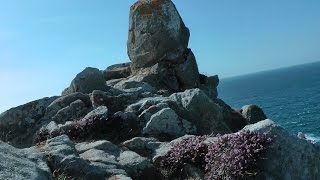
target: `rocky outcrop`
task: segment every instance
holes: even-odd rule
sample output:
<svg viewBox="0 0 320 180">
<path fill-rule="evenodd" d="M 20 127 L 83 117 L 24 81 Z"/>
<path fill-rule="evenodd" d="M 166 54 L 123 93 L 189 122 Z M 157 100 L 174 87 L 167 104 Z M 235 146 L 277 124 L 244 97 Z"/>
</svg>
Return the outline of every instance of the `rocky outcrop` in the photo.
<svg viewBox="0 0 320 180">
<path fill-rule="evenodd" d="M 218 75 L 216 75 L 208 77 L 202 74 L 201 73 L 199 77 L 200 79 L 200 89 L 204 91 L 212 100 L 214 100 L 218 97 L 218 93 L 217 88 L 219 83 L 219 79 Z"/>
<path fill-rule="evenodd" d="M 168 136 L 172 138 L 176 138 L 182 136 L 186 134 L 192 134 L 196 133 L 196 128 L 189 122 L 181 118 L 179 118 L 175 111 L 169 108 L 164 108 L 150 117 L 150 120 L 143 129 L 143 134 L 148 135 L 150 135 L 154 137 Z"/>
<path fill-rule="evenodd" d="M 223 121 L 225 122 L 232 132 L 236 132 L 240 130 L 247 125 L 247 120 L 243 117 L 241 113 L 236 110 L 233 109 L 221 99 L 218 98 L 213 100 L 221 109 L 223 113 L 222 112 L 223 117 Z"/>
<path fill-rule="evenodd" d="M 222 133 L 226 133 L 231 132 L 230 130 L 223 120 L 222 111 L 220 107 L 212 101 L 210 99 L 204 92 L 199 89 L 192 89 L 179 93 L 171 94 L 170 99 L 175 101 L 181 106 L 185 108 L 188 113 L 189 118 L 185 118 L 192 122 L 196 127 L 199 134 Z"/>
<path fill-rule="evenodd" d="M 253 124 L 263 120 L 267 119 L 267 118 L 262 109 L 256 105 L 246 105 L 242 107 L 240 111 L 245 119 L 246 119 L 248 124 Z"/>
<path fill-rule="evenodd" d="M 94 90 L 106 90 L 107 88 L 105 83 L 105 79 L 103 74 L 99 69 L 90 67 L 88 67 L 83 70 L 83 71 L 76 75 L 76 76 L 72 81 L 69 87 L 65 89 L 62 93 L 62 95 L 67 95 L 76 92 L 86 93 L 90 93 Z"/>
<path fill-rule="evenodd" d="M 90 107 L 91 105 L 90 98 L 87 94 L 79 93 L 81 92 L 76 92 L 58 98 L 51 103 L 46 109 L 45 115 L 49 116 L 53 116 L 57 114 L 60 110 L 69 106 L 74 102 L 78 100 L 82 100 L 80 101 L 83 102 L 86 107 Z"/>
<path fill-rule="evenodd" d="M 268 119 L 267 120 L 261 121 L 255 124 L 249 125 L 244 128 L 244 130 L 256 131 L 261 132 L 268 132 L 275 136 L 274 141 L 271 146 L 267 152 L 266 156 L 266 160 L 263 162 L 262 167 L 263 171 L 261 173 L 256 179 L 283 179 L 287 180 L 294 179 L 308 180 L 313 179 L 317 179 L 320 175 L 320 145 L 311 143 L 305 139 L 301 139 L 293 135 L 291 135 L 285 130 L 278 125 Z"/>
<path fill-rule="evenodd" d="M 169 0 L 163 0 L 159 1 L 153 0 L 149 1 L 143 0 L 139 0 L 130 8 L 129 27 L 129 35 L 127 44 L 129 57 L 131 61 L 131 67 L 133 74 L 129 81 L 135 81 L 146 82 L 158 89 L 165 89 L 174 92 L 191 88 L 195 88 L 200 86 L 199 72 L 195 57 L 192 51 L 188 49 L 189 31 L 185 26 L 173 3 Z"/>
<path fill-rule="evenodd" d="M 42 121 L 42 117 L 45 115 L 46 109 L 57 97 L 51 97 L 49 98 L 45 98 L 30 102 L 26 104 L 13 108 L 6 111 L 0 115 L 0 140 L 6 142 L 10 142 L 12 145 L 20 147 L 26 147 L 26 144 L 31 144 L 32 140 L 31 141 L 30 136 L 37 131 L 36 125 Z"/>
<path fill-rule="evenodd" d="M 129 32 L 127 45 L 129 58 L 132 62 L 131 66 L 134 71 L 140 68 L 149 67 L 163 61 L 167 61 L 174 63 L 181 61 L 184 53 L 187 49 L 189 37 L 189 30 L 185 26 L 179 14 L 171 0 L 160 0 L 162 1 L 154 0 L 140 0 L 131 6 L 129 20 Z"/>
<path fill-rule="evenodd" d="M 4 179 L 11 180 L 15 179 L 46 180 L 52 180 L 51 172 L 47 164 L 45 159 L 35 148 L 21 149 L 17 149 L 1 141 L 0 142 L 0 157 L 1 161 L 0 166 L 0 179 Z"/>
<path fill-rule="evenodd" d="M 108 80 L 117 79 L 125 78 L 131 75 L 131 69 L 130 64 L 132 63 L 120 63 L 122 64 L 117 64 L 107 67 L 103 72 L 104 77 L 108 82 Z"/>
<path fill-rule="evenodd" d="M 131 62 L 113 65 L 102 71 L 95 68 L 86 68 L 75 77 L 68 88 L 58 97 L 45 98 L 8 110 L 0 115 L 0 139 L 15 146 L 13 147 L 0 141 L 0 168 L 0 179 L 111 179 L 170 179 L 160 162 L 171 152 L 177 163 L 191 157 L 191 161 L 182 163 L 179 179 L 205 179 L 207 174 L 203 171 L 204 164 L 194 164 L 194 162 L 205 162 L 195 153 L 201 153 L 202 159 L 209 147 L 220 141 L 220 137 L 231 137 L 251 131 L 264 133 L 268 131 L 275 140 L 267 151 L 265 161 L 261 164 L 263 171 L 253 178 L 262 179 L 317 179 L 320 175 L 319 145 L 310 143 L 302 135 L 298 138 L 289 134 L 284 130 L 266 118 L 261 108 L 254 105 L 244 106 L 239 112 L 233 109 L 218 97 L 217 87 L 219 83 L 218 75 L 208 76 L 199 73 L 195 55 L 188 47 L 189 33 L 174 5 L 170 0 L 139 0 L 130 9 L 128 52 Z M 239 142 L 226 138 L 225 142 L 233 142 L 226 145 L 235 144 L 242 151 L 248 153 Z M 244 138 L 239 141 L 248 142 L 253 138 Z M 180 148 L 180 144 L 188 144 L 187 149 Z M 251 154 L 250 148 L 259 144 L 254 142 L 249 148 Z M 215 163 L 220 166 L 220 156 Z M 265 147 L 258 146 L 257 152 Z M 178 154 L 170 151 L 179 149 Z M 15 147 L 23 148 L 30 147 L 27 149 L 16 149 Z"/>
</svg>

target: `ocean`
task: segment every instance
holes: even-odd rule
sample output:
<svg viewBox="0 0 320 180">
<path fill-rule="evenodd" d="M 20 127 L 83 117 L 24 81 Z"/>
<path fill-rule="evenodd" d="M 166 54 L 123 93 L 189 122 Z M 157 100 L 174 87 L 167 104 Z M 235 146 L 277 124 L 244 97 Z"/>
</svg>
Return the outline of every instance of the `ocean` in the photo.
<svg viewBox="0 0 320 180">
<path fill-rule="evenodd" d="M 229 78 L 221 79 L 218 87 L 219 97 L 232 107 L 235 108 L 240 108 L 244 105 L 249 104 L 255 104 L 261 107 L 264 111 L 268 118 L 274 121 L 293 134 L 297 134 L 299 132 L 303 132 L 307 138 L 316 142 L 320 143 L 320 62 L 313 63 L 284 68 L 252 74 Z"/>
</svg>

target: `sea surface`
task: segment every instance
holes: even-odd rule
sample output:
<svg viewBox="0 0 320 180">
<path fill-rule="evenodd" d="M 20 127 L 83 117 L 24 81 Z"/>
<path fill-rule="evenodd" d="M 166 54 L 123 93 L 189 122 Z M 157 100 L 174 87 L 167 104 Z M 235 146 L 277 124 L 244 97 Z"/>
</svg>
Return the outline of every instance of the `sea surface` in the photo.
<svg viewBox="0 0 320 180">
<path fill-rule="evenodd" d="M 246 75 L 231 78 L 221 79 L 218 88 L 220 98 L 234 108 L 240 108 L 244 105 L 249 104 L 255 104 L 261 107 L 264 111 L 268 118 L 279 124 L 293 134 L 297 134 L 299 132 L 304 132 L 307 138 L 320 143 L 320 62 L 312 63 L 285 68 Z"/>
</svg>

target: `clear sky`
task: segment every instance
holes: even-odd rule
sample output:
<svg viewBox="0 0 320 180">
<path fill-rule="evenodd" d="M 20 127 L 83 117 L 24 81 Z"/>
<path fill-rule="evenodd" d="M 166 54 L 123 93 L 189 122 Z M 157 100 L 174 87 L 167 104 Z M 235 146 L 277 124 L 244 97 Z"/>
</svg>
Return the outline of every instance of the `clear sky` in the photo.
<svg viewBox="0 0 320 180">
<path fill-rule="evenodd" d="M 96 0 L 92 1 L 84 0 L 0 0 L 0 111 L 46 96 L 59 95 L 62 90 L 69 85 L 74 76 L 83 69 L 88 66 L 104 69 L 109 65 L 129 61 L 126 48 L 129 8 L 135 0 Z M 320 0 L 270 0 L 266 1 L 248 0 L 239 1 L 235 0 L 226 1 L 222 0 L 173 0 L 177 7 L 186 25 L 191 31 L 189 46 L 195 53 L 200 71 L 209 75 L 217 74 L 222 78 L 298 64 L 316 61 L 320 61 Z"/>
</svg>

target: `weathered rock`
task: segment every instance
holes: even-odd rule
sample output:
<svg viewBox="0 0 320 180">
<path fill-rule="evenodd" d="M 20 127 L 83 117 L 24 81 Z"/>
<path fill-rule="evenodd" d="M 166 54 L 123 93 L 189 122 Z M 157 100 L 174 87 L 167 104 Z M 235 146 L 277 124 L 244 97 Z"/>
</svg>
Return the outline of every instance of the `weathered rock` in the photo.
<svg viewBox="0 0 320 180">
<path fill-rule="evenodd" d="M 134 113 L 130 112 L 125 112 L 119 111 L 109 118 L 111 122 L 110 127 L 110 133 L 108 137 L 114 142 L 118 142 L 119 143 L 140 135 L 141 129 L 138 122 L 137 121 L 137 117 Z"/>
<path fill-rule="evenodd" d="M 117 164 L 116 157 L 120 155 L 109 154 L 109 153 L 102 150 L 94 149 L 90 149 L 80 154 L 80 157 L 85 160 L 87 160 L 91 162 L 100 162 L 106 164 L 115 165 L 114 168 L 117 168 Z M 120 153 L 119 151 L 118 153 Z"/>
<path fill-rule="evenodd" d="M 172 94 L 169 98 L 175 101 L 187 110 L 189 118 L 184 118 L 189 121 L 196 126 L 198 133 L 199 134 L 222 133 L 226 133 L 231 132 L 223 120 L 222 112 L 220 107 L 212 101 L 210 99 L 204 92 L 199 89 L 192 89 L 179 93 Z"/>
<path fill-rule="evenodd" d="M 138 116 L 138 120 L 139 122 L 142 127 L 146 127 L 145 126 L 150 120 L 152 116 L 152 115 L 156 113 L 162 109 L 167 108 L 169 108 L 169 105 L 166 103 L 157 103 L 159 104 L 153 105 L 151 106 L 146 109 Z"/>
<path fill-rule="evenodd" d="M 306 139 L 306 137 L 304 133 L 300 132 L 298 132 L 297 137 L 301 139 Z"/>
<path fill-rule="evenodd" d="M 108 178 L 108 180 L 131 180 L 133 179 L 125 175 L 119 174 L 121 175 L 115 175 Z"/>
<path fill-rule="evenodd" d="M 85 116 L 90 110 L 82 100 L 78 99 L 70 104 L 70 105 L 63 108 L 58 111 L 51 119 L 56 122 L 59 123 L 63 123 L 67 121 L 73 121 L 78 120 Z"/>
<path fill-rule="evenodd" d="M 86 115 L 85 116 L 84 118 L 89 118 L 91 116 L 99 116 L 99 117 L 107 119 L 108 117 L 108 108 L 105 106 L 100 106 L 96 108 L 90 112 Z"/>
<path fill-rule="evenodd" d="M 274 180 L 278 179 L 291 180 L 296 179 L 303 180 L 318 179 L 320 176 L 320 145 L 311 143 L 305 139 L 301 139 L 293 135 L 290 135 L 289 133 L 269 119 L 266 119 L 255 124 L 249 125 L 244 128 L 244 130 L 256 131 L 264 133 L 268 132 L 275 137 L 273 142 L 267 151 L 266 158 L 262 165 L 262 173 L 255 179 L 263 179 Z"/>
<path fill-rule="evenodd" d="M 135 103 L 128 106 L 124 111 L 133 112 L 139 115 L 140 114 L 145 110 L 152 106 L 159 104 L 167 104 L 169 101 L 174 102 L 174 101 L 169 99 L 165 97 L 148 97 L 150 98 L 146 98 L 142 99 Z M 159 108 L 158 110 L 160 110 Z"/>
<path fill-rule="evenodd" d="M 208 96 L 209 97 L 213 100 L 215 100 L 218 96 L 217 85 L 218 87 L 219 81 L 218 75 L 212 76 L 207 77 L 207 76 L 201 74 L 200 77 L 201 81 L 200 82 L 200 89 L 204 91 Z"/>
<path fill-rule="evenodd" d="M 1 114 L 0 115 L 0 140 L 7 142 L 9 142 L 13 145 L 17 147 L 27 147 L 31 145 L 32 141 L 32 137 L 37 130 L 36 124 L 41 123 L 41 118 L 45 115 L 46 109 L 57 97 L 51 97 L 49 98 L 45 98 L 34 101 L 28 103 L 8 110 Z"/>
<path fill-rule="evenodd" d="M 81 100 L 86 106 L 87 107 L 91 107 L 91 103 L 89 95 L 88 95 L 81 93 L 77 92 L 75 93 L 69 94 L 65 96 L 60 97 L 55 100 L 47 107 L 46 111 L 46 115 L 50 117 L 54 116 L 58 111 L 65 107 L 69 106 L 69 105 L 77 100 Z"/>
<path fill-rule="evenodd" d="M 67 95 L 75 92 L 79 92 L 87 94 L 92 92 L 94 90 L 107 90 L 106 81 L 105 81 L 103 73 L 98 69 L 96 68 L 88 67 L 83 70 L 83 71 L 76 75 L 76 76 L 72 81 L 69 87 L 65 89 L 62 93 L 62 95 Z"/>
<path fill-rule="evenodd" d="M 188 45 L 189 35 L 189 30 L 185 26 L 179 14 L 171 0 L 153 0 L 149 1 L 143 0 L 139 0 L 130 8 L 129 27 L 129 32 L 127 45 L 129 58 L 132 62 L 131 66 L 133 70 L 143 67 L 149 67 L 161 61 L 165 61 L 176 62 L 180 60 Z"/>
<path fill-rule="evenodd" d="M 76 148 L 81 152 L 80 157 L 85 160 L 89 161 L 97 166 L 106 168 L 106 170 L 110 176 L 110 174 L 114 175 L 121 174 L 126 175 L 127 172 L 131 177 L 137 177 L 143 173 L 145 169 L 151 167 L 150 161 L 146 158 L 143 157 L 132 151 L 121 151 L 118 147 L 107 141 L 98 141 L 91 143 L 86 143 L 76 144 Z"/>
<path fill-rule="evenodd" d="M 193 137 L 195 137 L 192 135 L 186 135 L 167 143 L 163 143 L 153 152 L 152 161 L 157 165 L 159 165 L 159 163 L 165 156 L 174 146 L 175 145 L 181 142 L 186 139 Z"/>
<path fill-rule="evenodd" d="M 200 169 L 192 165 L 188 164 L 184 164 L 183 169 L 182 175 L 181 175 L 184 180 L 203 180 L 204 178 L 204 172 Z"/>
<path fill-rule="evenodd" d="M 120 165 L 124 166 L 124 168 L 128 174 L 132 177 L 137 177 L 141 175 L 146 169 L 151 167 L 152 166 L 150 162 L 147 158 L 143 157 L 136 153 L 132 151 L 123 151 L 125 152 L 121 152 L 119 157 L 116 159 L 118 160 Z"/>
<path fill-rule="evenodd" d="M 138 92 L 136 93 L 149 92 L 154 93 L 156 89 L 149 84 L 144 82 L 132 81 L 129 79 L 130 80 L 125 80 L 121 81 L 113 86 L 115 88 L 125 92 Z"/>
<path fill-rule="evenodd" d="M 140 70 L 136 72 L 134 76 L 130 77 L 130 81 L 146 82 L 157 89 L 163 89 L 175 92 L 179 91 L 180 87 L 179 83 L 174 66 L 170 63 L 166 62 L 160 62 L 154 65 Z"/>
<path fill-rule="evenodd" d="M 47 133 L 54 134 L 58 134 L 63 131 L 66 132 L 71 129 L 72 129 L 75 124 L 75 122 L 73 121 L 67 121 L 63 124 L 58 124 L 54 121 L 51 121 L 49 124 L 40 130 L 41 131 L 47 130 L 49 132 Z"/>
<path fill-rule="evenodd" d="M 124 146 L 133 151 L 136 152 L 141 155 L 146 157 L 150 157 L 155 151 L 155 150 L 159 148 L 163 143 L 154 138 L 139 137 L 135 137 L 135 138 L 129 140 L 122 143 Z"/>
<path fill-rule="evenodd" d="M 199 72 L 197 64 L 196 59 L 192 51 L 188 49 L 188 53 L 186 60 L 182 63 L 177 65 L 175 68 L 176 75 L 179 83 L 179 87 L 182 91 L 183 90 L 200 87 L 199 86 L 200 84 L 199 76 Z"/>
<path fill-rule="evenodd" d="M 98 140 L 100 141 L 91 142 L 87 142 L 77 143 L 75 146 L 76 149 L 78 153 L 82 153 L 91 149 L 103 150 L 103 151 L 107 152 L 111 152 L 111 154 L 119 153 L 120 151 L 119 147 L 106 140 Z"/>
<path fill-rule="evenodd" d="M 46 163 L 44 158 L 35 148 L 21 149 L 17 149 L 7 144 L 0 141 L 0 157 L 1 161 L 0 166 L 0 179 L 6 180 L 15 179 L 46 180 L 51 180 L 52 178 L 50 170 Z"/>
<path fill-rule="evenodd" d="M 151 116 L 150 120 L 143 129 L 143 134 L 148 135 L 152 135 L 150 136 L 156 137 L 162 140 L 166 140 L 176 138 L 182 136 L 186 134 L 191 134 L 196 133 L 196 128 L 189 122 L 179 117 L 175 112 L 175 111 L 169 108 L 165 108 L 156 113 Z"/>
<path fill-rule="evenodd" d="M 63 173 L 69 176 L 78 178 L 87 179 L 103 179 L 108 175 L 105 169 L 95 165 L 90 164 L 85 160 L 81 158 L 75 148 L 74 143 L 66 135 L 62 135 L 46 141 L 46 145 L 42 148 L 47 156 L 48 162 L 51 167 L 52 167 L 53 171 L 63 171 L 58 173 Z"/>
<path fill-rule="evenodd" d="M 104 169 L 108 175 L 109 176 L 121 174 L 123 175 L 127 175 L 126 171 L 124 170 L 124 166 L 119 163 L 117 159 L 120 155 L 121 150 L 115 145 L 108 141 L 104 140 L 100 140 L 95 142 L 87 143 L 86 142 L 80 143 L 76 145 L 77 152 L 81 152 L 80 157 L 85 160 L 90 162 L 90 165 L 96 167 L 100 169 Z"/>
<path fill-rule="evenodd" d="M 107 67 L 103 72 L 105 80 L 117 79 L 124 78 L 125 78 L 131 75 L 131 71 L 130 64 L 132 63 L 120 63 L 122 64 L 117 64 Z"/>
<path fill-rule="evenodd" d="M 124 93 L 116 96 L 112 96 L 106 95 L 100 96 L 101 94 L 96 96 L 93 94 L 91 98 L 94 101 L 91 103 L 96 105 L 94 106 L 106 106 L 110 111 L 115 112 L 124 110 L 127 106 L 128 105 L 135 101 L 138 97 L 135 94 L 131 93 Z"/>
<path fill-rule="evenodd" d="M 222 100 L 218 98 L 213 100 L 217 105 L 219 105 L 222 111 L 224 121 L 230 129 L 232 132 L 236 132 L 240 130 L 247 125 L 247 121 L 246 120 L 239 111 L 233 109 Z"/>
<path fill-rule="evenodd" d="M 121 93 L 123 94 L 112 96 L 114 95 L 110 95 L 101 91 L 93 91 L 93 92 L 90 97 L 93 107 L 104 106 L 106 106 L 110 111 L 115 112 L 124 110 L 128 105 L 134 102 L 138 99 L 137 94 L 131 93 Z"/>
<path fill-rule="evenodd" d="M 105 98 L 106 100 L 110 94 L 107 92 L 102 91 L 98 90 L 95 90 L 90 94 L 90 98 L 92 105 L 94 108 L 104 105 Z"/>
<path fill-rule="evenodd" d="M 256 105 L 246 105 L 242 107 L 240 113 L 241 111 L 242 115 L 246 118 L 248 124 L 253 124 L 262 120 L 268 119 L 267 118 L 262 109 Z"/>
</svg>

